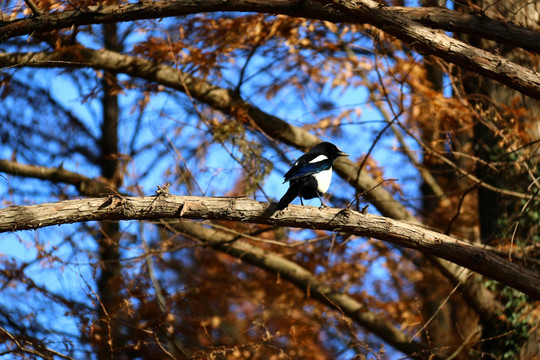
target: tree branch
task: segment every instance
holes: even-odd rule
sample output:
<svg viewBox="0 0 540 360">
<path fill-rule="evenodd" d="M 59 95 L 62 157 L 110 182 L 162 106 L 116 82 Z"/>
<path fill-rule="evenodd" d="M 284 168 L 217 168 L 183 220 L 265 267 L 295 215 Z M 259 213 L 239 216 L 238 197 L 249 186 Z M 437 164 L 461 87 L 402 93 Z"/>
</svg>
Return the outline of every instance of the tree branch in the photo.
<svg viewBox="0 0 540 360">
<path fill-rule="evenodd" d="M 439 32 L 435 32 L 408 18 L 373 0 L 333 0 L 334 4 L 340 9 L 351 11 L 359 16 L 368 18 L 370 24 L 403 41 L 420 53 L 434 55 L 449 62 L 478 73 L 508 86 L 524 94 L 536 99 L 540 99 L 540 74 L 510 61 L 503 57 L 472 46 Z"/>
<path fill-rule="evenodd" d="M 83 48 L 82 55 L 65 53 L 61 56 L 55 53 L 15 54 L 0 56 L 0 65 L 6 63 L 20 63 L 36 66 L 58 66 L 57 61 L 61 61 L 63 66 L 72 61 L 73 66 L 88 66 L 113 72 L 123 72 L 136 77 L 141 77 L 190 94 L 196 99 L 224 113 L 242 118 L 251 126 L 277 140 L 303 150 L 310 148 L 322 140 L 303 129 L 289 124 L 281 119 L 264 112 L 255 106 L 244 101 L 230 90 L 218 87 L 163 64 L 157 65 L 150 61 L 105 50 L 97 51 Z M 358 165 L 347 159 L 338 159 L 334 168 L 337 173 L 354 187 L 366 192 L 365 198 L 377 208 L 382 215 L 399 220 L 417 223 L 416 218 L 384 188 L 377 185 L 377 181 L 365 172 L 359 172 Z M 487 288 L 482 286 L 463 269 L 440 258 L 434 258 L 433 262 L 439 269 L 454 285 L 463 284 L 465 297 L 483 319 L 493 319 L 494 310 L 502 308 Z"/>
<path fill-rule="evenodd" d="M 388 7 L 388 10 L 395 14 L 400 14 L 409 19 L 417 22 L 427 27 L 453 32 L 476 35 L 480 37 L 500 43 L 504 43 L 515 47 L 519 47 L 535 53 L 540 54 L 540 33 L 536 31 L 516 25 L 510 22 L 495 20 L 490 18 L 484 14 L 470 14 L 442 8 L 434 7 Z"/>
<path fill-rule="evenodd" d="M 40 166 L 22 164 L 17 162 L 0 159 L 0 172 L 2 172 L 18 176 L 47 180 L 54 182 L 58 182 L 75 185 L 82 195 L 96 197 L 110 192 L 110 188 L 105 184 L 77 173 L 66 170 L 60 167 L 58 168 L 51 168 Z"/>
<path fill-rule="evenodd" d="M 173 0 L 164 0 L 159 2 L 140 2 L 131 4 L 90 6 L 83 8 L 40 15 L 36 17 L 0 22 L 0 41 L 16 36 L 27 35 L 34 32 L 47 31 L 81 25 L 172 17 L 204 12 L 215 12 L 219 11 L 272 13 L 338 22 L 361 23 L 370 23 L 368 15 L 361 16 L 330 7 L 320 1 L 305 0 L 300 3 L 288 0 L 259 1 L 243 0 L 230 1 L 222 0 L 185 1 Z M 431 28 L 463 33 L 474 34 L 498 42 L 502 42 L 540 54 L 540 33 L 508 22 L 504 22 L 489 18 L 485 14 L 477 15 L 464 13 L 437 7 L 405 7 L 394 6 L 385 8 L 394 14 L 403 16 Z"/>
<path fill-rule="evenodd" d="M 273 214 L 276 206 L 244 198 L 175 196 L 161 195 L 157 197 L 118 197 L 110 196 L 106 198 L 71 200 L 54 203 L 26 206 L 11 206 L 0 210 L 0 232 L 34 229 L 53 225 L 89 221 L 112 220 L 141 220 L 171 218 L 238 221 L 243 222 L 335 231 L 366 237 L 372 237 L 448 260 L 519 290 L 540 301 L 540 275 L 465 242 L 418 226 L 378 216 L 363 214 L 349 210 L 329 208 L 321 210 L 317 208 L 305 206 L 290 206 L 288 210 Z"/>
<path fill-rule="evenodd" d="M 366 306 L 347 294 L 318 279 L 314 274 L 294 262 L 241 240 L 237 240 L 236 236 L 212 229 L 194 221 L 182 220 L 171 226 L 176 230 L 184 234 L 197 239 L 217 250 L 226 253 L 243 261 L 276 274 L 292 283 L 308 296 L 316 299 L 322 303 L 343 313 L 368 331 L 373 333 L 397 349 L 414 358 L 428 358 L 431 351 L 422 345 L 416 342 L 399 330 L 391 323 L 380 315 L 369 310 Z"/>
<path fill-rule="evenodd" d="M 540 99 L 540 74 L 516 64 L 502 57 L 471 46 L 441 33 L 435 32 L 423 26 L 420 22 L 432 25 L 438 19 L 450 17 L 450 11 L 446 11 L 444 16 L 435 17 L 427 16 L 423 12 L 383 6 L 372 0 L 334 0 L 334 7 L 314 1 L 293 2 L 289 1 L 256 2 L 245 0 L 238 0 L 231 4 L 226 0 L 182 1 L 171 0 L 156 2 L 139 2 L 135 4 L 101 6 L 92 6 L 81 9 L 64 11 L 31 18 L 0 23 L 0 41 L 16 36 L 80 25 L 126 21 L 184 15 L 203 12 L 228 11 L 243 11 L 276 13 L 341 22 L 368 23 L 390 34 L 407 43 L 421 53 L 435 55 L 447 61 L 479 73 L 497 81 L 536 99 Z M 462 20 L 456 25 L 446 24 L 446 28 L 466 30 L 495 40 L 506 41 L 514 45 L 520 44 L 531 50 L 531 44 L 540 44 L 540 36 L 537 32 L 489 19 L 483 23 L 485 16 L 476 18 L 475 23 L 480 23 L 485 26 L 465 26 L 466 21 Z M 494 31 L 485 31 L 495 24 L 499 23 Z M 473 15 L 467 15 L 465 19 L 472 20 Z M 502 31 L 504 27 L 513 31 Z M 416 15 L 407 17 L 408 12 Z M 508 34 L 501 38 L 500 34 Z"/>
<path fill-rule="evenodd" d="M 27 5 L 32 11 L 35 17 L 36 16 L 40 16 L 41 14 L 41 12 L 34 2 L 31 0 L 25 0 L 25 2 Z"/>
</svg>

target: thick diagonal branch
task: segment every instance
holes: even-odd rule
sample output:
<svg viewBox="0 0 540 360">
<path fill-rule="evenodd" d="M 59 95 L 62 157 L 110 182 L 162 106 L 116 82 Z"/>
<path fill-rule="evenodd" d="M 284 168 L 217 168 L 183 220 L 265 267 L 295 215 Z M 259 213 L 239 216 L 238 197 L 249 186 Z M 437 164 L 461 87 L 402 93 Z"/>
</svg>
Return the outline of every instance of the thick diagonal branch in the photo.
<svg viewBox="0 0 540 360">
<path fill-rule="evenodd" d="M 238 0 L 233 2 L 225 0 L 182 1 L 178 0 L 165 0 L 157 2 L 140 2 L 129 4 L 100 5 L 41 15 L 31 18 L 0 22 L 0 40 L 5 40 L 11 37 L 56 29 L 70 28 L 74 26 L 83 25 L 170 17 L 205 12 L 225 11 L 234 12 L 249 12 L 272 13 L 338 22 L 359 23 L 369 23 L 367 16 L 358 16 L 358 14 L 333 8 L 320 1 L 305 0 L 300 3 L 287 0 L 278 0 L 266 1 Z M 437 7 L 406 7 L 392 6 L 385 9 L 397 16 L 401 15 L 427 27 L 455 32 L 471 34 L 501 43 L 507 44 L 540 54 L 540 33 L 514 24 L 510 22 L 492 19 L 484 14 L 470 14 Z"/>
<path fill-rule="evenodd" d="M 364 305 L 342 291 L 335 289 L 330 285 L 318 279 L 315 275 L 299 265 L 278 255 L 240 240 L 235 240 L 235 236 L 206 227 L 200 223 L 183 219 L 174 225 L 174 229 L 184 234 L 195 238 L 217 250 L 229 254 L 246 262 L 278 275 L 294 284 L 303 292 L 332 308 L 336 309 L 370 332 L 374 333 L 386 342 L 413 358 L 429 358 L 431 352 L 420 344 L 415 342 L 399 330 L 395 326 L 378 314 L 371 311 Z"/>
<path fill-rule="evenodd" d="M 403 41 L 420 53 L 438 56 L 446 61 L 476 72 L 499 82 L 535 99 L 540 99 L 540 74 L 517 64 L 499 55 L 494 54 L 475 47 L 441 33 L 425 27 L 417 21 L 411 20 L 404 15 L 395 12 L 373 0 L 334 0 L 333 3 L 340 9 L 344 11 L 350 11 L 358 16 L 370 18 L 369 23 L 387 33 Z"/>
<path fill-rule="evenodd" d="M 165 64 L 157 64 L 151 61 L 106 50 L 93 50 L 87 49 L 77 49 L 72 53 L 65 52 L 61 53 L 51 52 L 8 54 L 0 54 L 0 66 L 9 66 L 13 65 L 41 67 L 55 67 L 59 66 L 88 67 L 118 73 L 122 73 L 152 81 L 183 92 L 187 92 L 195 99 L 210 106 L 214 109 L 230 115 L 239 117 L 257 130 L 265 133 L 276 140 L 303 150 L 308 149 L 322 140 L 303 129 L 289 124 L 281 119 L 267 113 L 240 98 L 231 90 L 213 85 L 206 81 L 199 79 Z M 384 215 L 392 218 L 411 221 L 417 221 L 411 213 L 387 191 L 382 187 L 377 187 L 378 182 L 366 173 L 358 171 L 358 167 L 351 161 L 347 159 L 341 159 L 336 162 L 335 170 L 355 187 L 365 190 L 374 189 L 366 194 L 366 198 Z"/>
</svg>

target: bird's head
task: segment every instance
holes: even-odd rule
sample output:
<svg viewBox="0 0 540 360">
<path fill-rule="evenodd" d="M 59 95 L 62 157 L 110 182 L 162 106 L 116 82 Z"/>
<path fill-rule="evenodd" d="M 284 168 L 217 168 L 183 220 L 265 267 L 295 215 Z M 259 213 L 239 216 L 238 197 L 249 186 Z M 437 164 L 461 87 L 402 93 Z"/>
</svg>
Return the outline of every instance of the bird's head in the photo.
<svg viewBox="0 0 540 360">
<path fill-rule="evenodd" d="M 327 142 L 322 142 L 314 147 L 311 151 L 315 151 L 325 155 L 330 159 L 333 161 L 337 159 L 338 157 L 342 157 L 349 156 L 349 155 L 341 150 L 335 145 L 331 143 Z"/>
</svg>

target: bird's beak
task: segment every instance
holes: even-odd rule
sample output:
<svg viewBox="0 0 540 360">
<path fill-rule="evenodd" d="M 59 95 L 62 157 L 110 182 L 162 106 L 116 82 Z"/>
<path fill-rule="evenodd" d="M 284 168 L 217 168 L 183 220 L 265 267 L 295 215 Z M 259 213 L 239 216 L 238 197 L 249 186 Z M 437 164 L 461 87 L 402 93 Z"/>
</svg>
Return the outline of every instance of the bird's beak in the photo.
<svg viewBox="0 0 540 360">
<path fill-rule="evenodd" d="M 338 157 L 345 156 L 343 157 L 347 157 L 350 155 L 340 150 L 337 154 Z"/>
</svg>

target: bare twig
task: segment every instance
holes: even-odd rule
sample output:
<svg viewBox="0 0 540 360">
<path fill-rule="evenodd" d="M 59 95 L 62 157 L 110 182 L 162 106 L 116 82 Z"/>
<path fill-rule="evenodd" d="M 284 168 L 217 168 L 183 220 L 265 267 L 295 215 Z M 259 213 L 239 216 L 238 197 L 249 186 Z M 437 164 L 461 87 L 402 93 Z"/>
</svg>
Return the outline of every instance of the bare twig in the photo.
<svg viewBox="0 0 540 360">
<path fill-rule="evenodd" d="M 482 327 L 478 325 L 475 329 L 468 334 L 467 338 L 464 339 L 462 343 L 450 356 L 445 359 L 447 360 L 451 360 L 458 356 L 461 351 L 468 345 L 471 339 L 482 331 Z"/>
<path fill-rule="evenodd" d="M 18 351 L 50 360 L 54 360 L 56 356 L 67 360 L 73 360 L 73 358 L 54 350 L 44 346 L 41 343 L 37 346 L 27 341 L 21 340 L 11 333 L 2 327 L 0 327 L 0 335 L 4 340 L 8 339 L 16 345 L 18 349 L 5 352 L 9 353 Z M 41 349 L 42 351 L 37 350 L 37 348 Z"/>
<path fill-rule="evenodd" d="M 27 5 L 32 11 L 35 17 L 40 16 L 41 16 L 41 12 L 34 2 L 32 1 L 34 0 L 24 0 Z"/>
<path fill-rule="evenodd" d="M 527 200 L 535 198 L 535 195 L 528 194 L 500 188 L 494 186 L 480 179 L 475 176 L 469 171 L 463 169 L 445 156 L 427 145 L 404 126 L 398 122 L 399 126 L 412 138 L 428 153 L 436 157 L 456 170 L 463 176 L 477 185 L 485 188 L 496 193 L 521 199 L 525 199 Z"/>
<path fill-rule="evenodd" d="M 415 339 L 433 320 L 442 309 L 448 301 L 452 295 L 462 284 L 463 283 L 460 283 L 454 286 L 454 287 L 446 297 L 442 300 L 437 308 L 430 318 L 426 321 L 420 329 L 415 333 L 411 339 Z M 465 279 L 463 282 L 464 284 L 466 281 L 472 274 L 470 271 L 469 273 L 465 275 Z"/>
<path fill-rule="evenodd" d="M 373 187 L 369 189 L 356 194 L 355 198 L 347 205 L 346 209 L 350 209 L 353 204 L 357 201 L 358 201 L 360 197 L 365 195 L 366 194 L 367 194 L 376 188 L 387 182 L 394 182 L 400 180 L 398 179 L 390 178 L 388 179 L 384 179 L 377 184 L 373 186 Z M 364 209 L 363 208 L 362 213 L 364 213 Z"/>
<path fill-rule="evenodd" d="M 169 311 L 166 304 L 167 303 L 160 284 L 155 274 L 154 267 L 152 260 L 152 251 L 144 235 L 143 223 L 139 223 L 139 232 L 145 253 L 145 260 L 148 272 L 148 275 L 151 281 L 156 297 L 159 309 L 162 314 L 164 319 L 168 319 Z M 163 352 L 171 359 L 177 359 L 180 354 L 187 359 L 191 358 L 192 354 L 182 342 L 178 339 L 173 339 L 168 332 L 168 327 L 170 324 L 165 320 L 167 322 L 159 324 L 159 331 L 164 334 L 167 341 L 168 349 L 165 349 L 158 338 L 156 332 L 154 332 L 155 341 Z M 174 350 L 177 350 L 181 353 L 179 354 Z M 167 194 L 168 192 L 168 185 L 167 187 Z"/>
<path fill-rule="evenodd" d="M 510 247 L 508 255 L 508 260 L 512 262 L 512 251 L 514 242 L 518 227 L 519 227 L 519 221 L 533 200 L 534 199 L 529 199 L 523 206 L 515 222 L 514 230 L 513 230 L 510 243 Z M 539 192 L 540 188 L 536 188 L 534 195 L 537 196 Z"/>
</svg>

